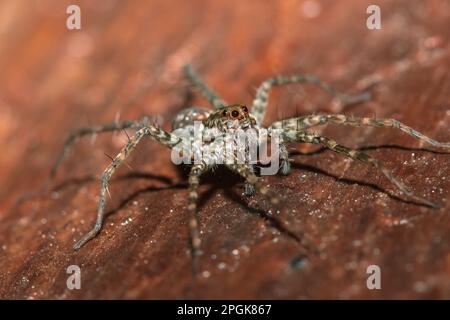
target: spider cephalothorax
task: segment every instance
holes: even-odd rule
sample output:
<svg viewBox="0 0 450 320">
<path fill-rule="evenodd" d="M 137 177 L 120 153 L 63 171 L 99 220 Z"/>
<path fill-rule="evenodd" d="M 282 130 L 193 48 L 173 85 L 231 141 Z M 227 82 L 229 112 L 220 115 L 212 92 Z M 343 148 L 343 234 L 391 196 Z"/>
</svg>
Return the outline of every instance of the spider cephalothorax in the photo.
<svg viewBox="0 0 450 320">
<path fill-rule="evenodd" d="M 224 164 L 237 163 L 256 164 L 258 161 L 257 153 L 261 143 L 260 134 L 260 128 L 246 106 L 239 104 L 234 104 L 221 107 L 214 111 L 198 107 L 194 107 L 182 110 L 175 118 L 172 134 L 180 138 L 179 143 L 174 146 L 172 150 L 172 161 L 176 164 L 203 164 L 210 167 Z M 252 191 L 249 185 L 246 193 L 251 193 Z"/>
<path fill-rule="evenodd" d="M 340 99 L 343 104 L 365 101 L 371 96 L 366 93 L 353 96 L 343 95 L 313 75 L 283 77 L 279 76 L 264 81 L 257 90 L 256 95 L 250 108 L 240 104 L 228 105 L 206 85 L 190 66 L 186 66 L 183 71 L 187 77 L 216 110 L 212 110 L 196 107 L 183 110 L 174 119 L 172 132 L 165 131 L 155 124 L 149 123 L 147 118 L 135 121 L 116 122 L 106 125 L 80 129 L 74 132 L 67 141 L 63 151 L 52 171 L 53 175 L 73 143 L 80 136 L 130 128 L 135 129 L 136 133 L 130 138 L 128 142 L 101 175 L 99 201 L 95 226 L 76 243 L 74 248 L 79 249 L 99 232 L 103 224 L 105 204 L 105 197 L 112 174 L 126 159 L 143 137 L 148 136 L 163 145 L 178 151 L 174 154 L 188 154 L 186 159 L 190 162 L 188 209 L 190 216 L 189 224 L 192 252 L 195 257 L 200 253 L 199 225 L 197 215 L 198 189 L 200 176 L 218 165 L 222 165 L 246 179 L 245 193 L 250 196 L 254 190 L 264 195 L 275 205 L 282 203 L 279 195 L 264 185 L 254 172 L 254 162 L 239 161 L 237 149 L 227 155 L 227 139 L 231 134 L 231 146 L 240 148 L 239 142 L 234 134 L 241 132 L 248 133 L 264 131 L 273 140 L 276 134 L 280 136 L 276 145 L 278 149 L 277 158 L 281 162 L 271 174 L 278 173 L 287 174 L 289 170 L 288 153 L 284 143 L 308 143 L 317 144 L 348 157 L 371 165 L 382 172 L 404 195 L 427 206 L 436 208 L 438 205 L 414 194 L 379 161 L 363 151 L 350 149 L 328 138 L 308 131 L 311 127 L 332 123 L 340 125 L 386 127 L 396 128 L 435 147 L 450 148 L 450 143 L 441 143 L 430 138 L 394 119 L 359 118 L 342 115 L 310 115 L 273 122 L 267 129 L 261 128 L 268 102 L 268 95 L 271 87 L 297 83 L 309 83 L 318 86 L 330 94 Z M 252 149 L 245 144 L 244 151 L 246 152 Z"/>
<path fill-rule="evenodd" d="M 205 122 L 205 128 L 216 128 L 222 131 L 227 132 L 241 129 L 242 130 L 253 128 L 257 129 L 256 119 L 250 114 L 248 108 L 244 105 L 236 104 L 225 106 L 220 108 L 209 116 L 209 117 Z"/>
</svg>

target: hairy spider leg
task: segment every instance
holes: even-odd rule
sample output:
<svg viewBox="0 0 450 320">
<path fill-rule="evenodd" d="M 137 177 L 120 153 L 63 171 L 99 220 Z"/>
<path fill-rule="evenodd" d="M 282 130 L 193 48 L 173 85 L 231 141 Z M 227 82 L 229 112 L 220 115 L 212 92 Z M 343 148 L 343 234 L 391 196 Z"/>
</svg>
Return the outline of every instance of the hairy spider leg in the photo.
<svg viewBox="0 0 450 320">
<path fill-rule="evenodd" d="M 200 249 L 201 243 L 199 228 L 198 217 L 198 192 L 198 188 L 200 181 L 200 176 L 206 172 L 211 168 L 204 163 L 199 163 L 192 166 L 189 176 L 189 192 L 188 201 L 189 221 L 189 225 L 191 246 L 191 250 L 193 262 L 192 267 L 193 274 L 195 275 L 197 271 L 197 263 L 196 265 L 197 258 L 201 253 Z"/>
<path fill-rule="evenodd" d="M 268 187 L 263 185 L 260 180 L 254 173 L 252 168 L 247 164 L 231 163 L 226 165 L 229 169 L 237 173 L 245 179 L 247 184 L 254 186 L 255 190 L 268 198 L 272 204 L 278 206 L 281 204 L 282 200 L 275 192 L 271 191 Z"/>
<path fill-rule="evenodd" d="M 332 96 L 338 97 L 343 105 L 354 104 L 370 100 L 371 96 L 369 92 L 353 95 L 342 94 L 333 87 L 319 79 L 316 75 L 295 75 L 293 76 L 279 76 L 268 79 L 262 82 L 262 83 L 258 88 L 250 110 L 255 117 L 258 125 L 261 125 L 264 119 L 265 113 L 267 108 L 269 92 L 273 86 L 279 86 L 291 84 L 306 83 L 312 84 L 318 86 Z"/>
<path fill-rule="evenodd" d="M 282 142 L 279 146 L 280 150 L 280 171 L 282 175 L 288 175 L 290 171 L 291 167 L 291 165 L 289 161 L 289 155 L 288 151 L 286 147 Z"/>
<path fill-rule="evenodd" d="M 130 128 L 137 128 L 143 125 L 143 120 L 128 120 L 126 121 L 109 123 L 109 124 L 94 126 L 90 127 L 80 128 L 72 132 L 67 139 L 64 145 L 63 150 L 52 168 L 50 175 L 50 178 L 53 178 L 56 174 L 62 163 L 68 155 L 70 150 L 75 142 L 81 137 L 87 135 L 95 135 L 100 133 L 117 131 L 120 130 L 124 130 Z"/>
<path fill-rule="evenodd" d="M 191 65 L 184 65 L 183 68 L 183 72 L 184 74 L 190 82 L 203 96 L 210 104 L 216 108 L 222 108 L 228 104 L 225 102 L 210 88 L 207 85 L 196 72 Z"/>
<path fill-rule="evenodd" d="M 281 129 L 304 130 L 313 126 L 330 123 L 342 125 L 346 125 L 359 127 L 364 126 L 383 127 L 396 128 L 415 138 L 425 142 L 433 146 L 441 148 L 450 148 L 450 143 L 439 142 L 426 136 L 423 134 L 395 119 L 381 119 L 365 117 L 359 118 L 351 116 L 347 116 L 340 114 L 334 115 L 313 115 L 279 121 L 272 124 L 269 128 L 276 129 Z"/>
<path fill-rule="evenodd" d="M 252 196 L 255 192 L 255 186 L 251 184 L 246 181 L 244 185 L 244 194 L 247 196 Z M 253 165 L 249 165 L 248 168 L 253 174 L 254 172 L 254 167 Z"/>
<path fill-rule="evenodd" d="M 391 171 L 383 166 L 379 161 L 363 151 L 355 150 L 341 145 L 331 139 L 318 135 L 309 133 L 304 131 L 298 132 L 299 131 L 294 132 L 288 128 L 284 135 L 287 140 L 291 142 L 303 142 L 315 144 L 320 144 L 337 153 L 342 154 L 350 158 L 364 162 L 373 166 L 379 170 L 405 195 L 411 199 L 433 208 L 439 208 L 440 206 L 426 199 L 416 195 L 405 185 L 397 178 L 393 175 Z"/>
<path fill-rule="evenodd" d="M 106 202 L 105 198 L 107 191 L 109 194 L 108 185 L 111 177 L 118 167 L 125 161 L 135 148 L 136 146 L 144 136 L 149 136 L 158 142 L 165 146 L 172 147 L 179 142 L 180 139 L 166 132 L 155 125 L 147 125 L 136 132 L 113 160 L 111 164 L 107 167 L 101 176 L 100 183 L 100 194 L 97 213 L 97 219 L 93 228 L 87 233 L 74 245 L 74 249 L 78 250 L 87 242 L 96 236 L 99 232 L 101 230 L 104 218 L 104 211 Z"/>
</svg>

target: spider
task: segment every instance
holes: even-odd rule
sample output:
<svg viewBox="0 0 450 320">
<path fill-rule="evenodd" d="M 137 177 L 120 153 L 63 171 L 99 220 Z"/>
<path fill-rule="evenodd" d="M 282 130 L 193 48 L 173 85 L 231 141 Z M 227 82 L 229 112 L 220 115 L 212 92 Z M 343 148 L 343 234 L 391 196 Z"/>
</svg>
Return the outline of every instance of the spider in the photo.
<svg viewBox="0 0 450 320">
<path fill-rule="evenodd" d="M 362 102 L 370 99 L 370 94 L 366 93 L 351 96 L 340 93 L 314 75 L 277 76 L 264 81 L 258 88 L 251 107 L 240 104 L 227 104 L 210 88 L 205 83 L 190 65 L 185 65 L 182 70 L 189 81 L 215 109 L 193 107 L 182 110 L 174 119 L 172 132 L 166 132 L 157 125 L 150 122 L 147 116 L 139 120 L 116 122 L 110 124 L 78 129 L 71 134 L 65 143 L 63 151 L 52 169 L 51 175 L 54 176 L 75 141 L 82 136 L 128 129 L 136 129 L 135 135 L 128 137 L 128 142 L 103 172 L 100 179 L 100 193 L 95 226 L 74 245 L 74 249 L 78 250 L 101 231 L 104 218 L 104 212 L 110 179 L 119 166 L 125 162 L 142 138 L 147 136 L 169 148 L 179 148 L 192 138 L 195 121 L 200 121 L 202 134 L 214 137 L 206 146 L 213 147 L 217 138 L 236 129 L 247 130 L 251 129 L 260 130 L 268 104 L 268 96 L 272 87 L 300 83 L 316 85 L 345 104 Z M 435 209 L 438 205 L 414 194 L 379 161 L 363 151 L 350 149 L 326 137 L 307 131 L 312 127 L 331 123 L 340 125 L 384 127 L 396 128 L 435 147 L 450 148 L 450 143 L 442 143 L 434 140 L 394 119 L 359 118 L 340 114 L 324 114 L 296 117 L 274 122 L 267 129 L 269 137 L 276 129 L 282 133 L 279 143 L 279 172 L 286 176 L 290 170 L 290 165 L 286 143 L 304 143 L 317 144 L 355 160 L 359 160 L 372 166 L 381 171 L 405 196 Z M 223 150 L 218 146 L 212 155 L 191 166 L 189 176 L 189 186 L 188 205 L 191 252 L 193 257 L 200 255 L 201 240 L 199 235 L 198 210 L 197 206 L 199 181 L 201 176 L 220 164 L 244 178 L 245 182 L 244 192 L 248 197 L 256 191 L 262 194 L 275 206 L 282 204 L 282 198 L 263 184 L 261 178 L 256 175 L 253 164 L 232 162 L 224 164 L 218 161 Z"/>
</svg>

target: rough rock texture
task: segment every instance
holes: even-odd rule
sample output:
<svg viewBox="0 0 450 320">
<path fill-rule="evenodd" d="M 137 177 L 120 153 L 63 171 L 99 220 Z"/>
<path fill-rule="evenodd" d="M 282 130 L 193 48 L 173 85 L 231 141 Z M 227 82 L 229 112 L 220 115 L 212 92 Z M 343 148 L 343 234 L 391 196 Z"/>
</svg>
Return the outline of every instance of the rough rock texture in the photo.
<svg viewBox="0 0 450 320">
<path fill-rule="evenodd" d="M 274 90 L 266 123 L 293 115 L 320 112 L 340 112 L 361 116 L 394 117 L 440 141 L 450 141 L 450 2 L 433 0 L 376 1 L 380 4 L 383 30 L 366 29 L 366 9 L 371 1 L 165 1 L 77 1 L 82 11 L 82 30 L 72 31 L 65 29 L 66 8 L 72 1 L 47 1 L 9 0 L 0 3 L 0 230 L 0 297 L 8 299 L 215 298 L 337 299 L 352 298 L 450 298 L 450 154 L 440 153 L 401 133 L 387 129 L 336 127 L 319 128 L 324 134 L 350 146 L 364 148 L 380 159 L 418 194 L 444 205 L 439 211 L 409 203 L 378 171 L 327 151 L 304 145 L 296 145 L 295 165 L 289 177 L 264 177 L 266 183 L 288 199 L 285 217 L 270 216 L 271 205 L 259 195 L 254 196 L 259 210 L 247 210 L 242 181 L 222 169 L 204 178 L 201 190 L 201 227 L 204 253 L 200 260 L 200 275 L 193 280 L 190 270 L 186 180 L 185 171 L 172 165 L 169 151 L 147 139 L 128 162 L 135 169 L 121 168 L 110 189 L 113 198 L 107 203 L 108 217 L 100 235 L 76 253 L 71 249 L 74 242 L 93 225 L 99 184 L 96 179 L 110 160 L 103 153 L 114 155 L 127 140 L 123 133 L 101 135 L 92 144 L 90 138 L 80 140 L 52 184 L 49 194 L 40 192 L 68 133 L 74 128 L 113 121 L 120 112 L 121 119 L 134 119 L 145 113 L 161 118 L 164 129 L 170 129 L 171 120 L 179 110 L 190 105 L 207 105 L 198 94 L 193 94 L 179 73 L 181 64 L 192 62 L 208 82 L 230 102 L 250 103 L 255 87 L 266 78 L 278 74 L 315 73 L 344 92 L 358 92 L 370 87 L 374 95 L 372 101 L 343 109 L 316 88 L 297 86 Z M 304 232 L 317 247 L 317 254 L 303 247 L 276 225 L 280 218 L 296 233 Z M 67 266 L 81 266 L 82 290 L 67 290 Z M 370 264 L 381 267 L 381 290 L 368 290 L 366 269 Z"/>
</svg>

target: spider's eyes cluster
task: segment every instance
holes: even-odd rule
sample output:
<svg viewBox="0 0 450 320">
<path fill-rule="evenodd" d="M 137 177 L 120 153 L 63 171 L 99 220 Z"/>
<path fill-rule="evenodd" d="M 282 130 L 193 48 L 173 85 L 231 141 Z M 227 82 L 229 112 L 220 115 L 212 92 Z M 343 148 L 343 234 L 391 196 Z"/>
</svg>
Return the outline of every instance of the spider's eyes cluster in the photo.
<svg viewBox="0 0 450 320">
<path fill-rule="evenodd" d="M 230 116 L 230 117 L 235 119 L 239 117 L 241 113 L 240 114 L 239 110 L 232 110 L 230 113 L 226 110 L 225 109 L 222 113 L 223 117 L 225 117 Z M 241 108 L 244 113 L 248 113 L 248 108 L 246 106 L 242 106 L 242 108 Z"/>
<path fill-rule="evenodd" d="M 230 114 L 232 118 L 238 118 L 239 116 L 239 111 L 235 110 L 232 110 Z M 225 109 L 222 114 L 224 117 L 228 116 L 228 113 Z"/>
</svg>

